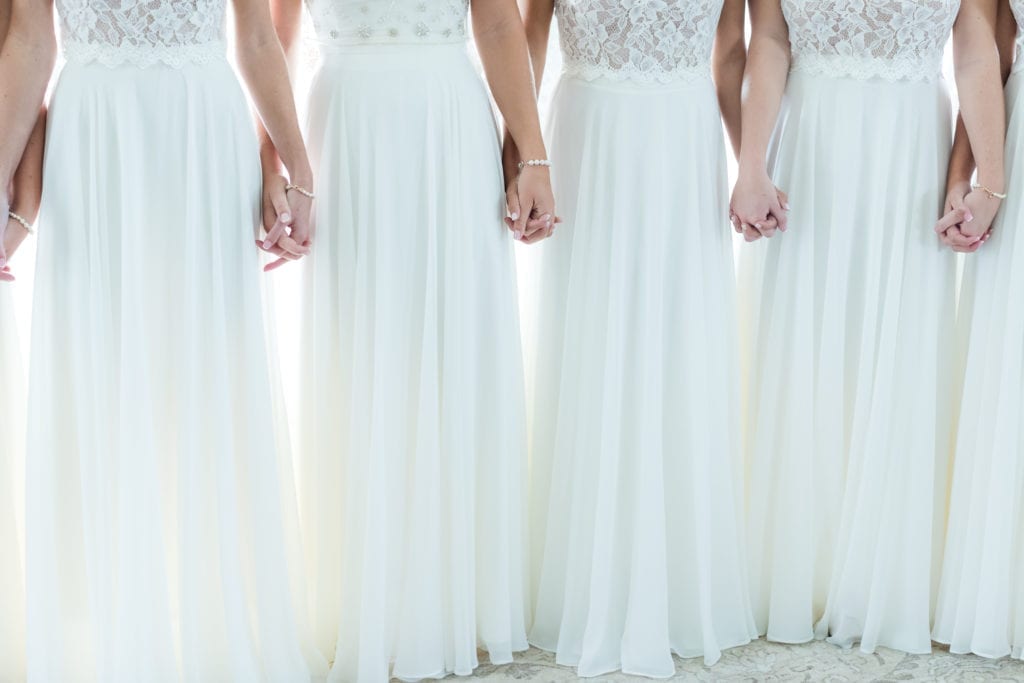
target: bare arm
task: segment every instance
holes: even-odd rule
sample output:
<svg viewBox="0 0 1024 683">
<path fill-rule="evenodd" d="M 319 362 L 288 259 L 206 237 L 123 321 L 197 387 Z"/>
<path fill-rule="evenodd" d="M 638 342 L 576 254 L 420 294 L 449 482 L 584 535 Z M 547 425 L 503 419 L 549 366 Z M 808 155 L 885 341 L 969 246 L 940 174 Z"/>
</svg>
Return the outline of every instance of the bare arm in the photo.
<svg viewBox="0 0 1024 683">
<path fill-rule="evenodd" d="M 975 162 L 966 128 L 962 116 L 958 116 L 955 139 L 950 159 L 947 183 L 947 192 L 959 195 L 960 200 L 969 193 L 971 180 L 975 169 Z M 1012 68 L 1015 56 L 1018 26 L 1009 2 L 1000 2 L 996 27 L 996 42 L 999 55 L 1001 77 L 1004 84 L 1008 78 Z M 947 211 L 952 208 L 947 201 Z"/>
<path fill-rule="evenodd" d="M 301 134 L 285 57 L 271 18 L 270 8 L 265 0 L 234 0 L 236 18 L 237 58 L 240 71 L 248 87 L 262 125 L 261 157 L 266 157 L 272 152 L 274 160 L 286 169 L 290 182 L 312 192 L 314 188 L 312 171 Z M 264 249 L 279 257 L 268 269 L 308 254 L 312 238 L 310 222 L 311 199 L 297 191 L 287 192 L 288 207 L 282 220 L 278 219 L 262 244 Z"/>
<path fill-rule="evenodd" d="M 715 39 L 713 55 L 713 70 L 719 104 L 725 126 L 730 138 L 735 156 L 739 158 L 741 146 L 741 109 L 742 85 L 747 56 L 745 41 L 745 0 L 725 0 Z"/>
<path fill-rule="evenodd" d="M 786 230 L 786 212 L 767 171 L 767 151 L 780 109 L 787 81 L 791 58 L 788 27 L 783 14 L 780 0 L 750 0 L 752 34 L 744 78 L 744 92 L 742 104 L 742 137 L 738 181 L 733 193 L 732 210 L 739 228 L 750 242 L 761 236 L 773 236 L 775 224 L 782 230 Z"/>
<path fill-rule="evenodd" d="M 2 210 L 0 238 L 0 280 L 13 280 L 7 262 L 28 234 L 19 222 L 6 216 L 11 209 L 31 223 L 37 217 L 41 192 L 42 166 L 45 131 L 45 109 L 42 104 L 45 90 L 55 62 L 56 44 L 53 29 L 52 7 L 46 2 L 27 2 L 23 0 L 0 0 L 0 120 L 12 121 L 0 142 L 0 166 L 3 170 L 3 185 L 0 191 L 0 206 Z"/>
<path fill-rule="evenodd" d="M 523 159 L 547 159 L 547 153 L 542 136 L 526 34 L 515 0 L 472 0 L 473 32 L 487 79 L 510 136 Z M 516 181 L 515 206 L 510 206 L 510 214 L 516 215 L 509 227 L 524 242 L 531 243 L 548 236 L 554 224 L 555 207 L 550 185 L 550 174 L 546 167 L 525 167 Z M 528 229 L 528 218 L 538 219 L 538 225 Z"/>
<path fill-rule="evenodd" d="M 957 87 L 960 96 L 961 116 L 957 126 L 961 143 L 951 156 L 947 185 L 961 181 L 956 177 L 965 173 L 969 180 L 971 166 L 977 165 L 978 183 L 986 189 L 973 190 L 961 188 L 968 193 L 961 200 L 950 199 L 947 191 L 948 211 L 935 226 L 944 243 L 956 250 L 969 252 L 977 250 L 986 239 L 1001 202 L 994 194 L 1004 192 L 1005 107 L 1002 89 L 1000 50 L 997 46 L 997 23 L 999 12 L 999 0 L 964 0 L 953 29 L 953 44 Z M 964 138 L 969 141 L 969 151 L 964 149 Z"/>
<path fill-rule="evenodd" d="M 1004 178 L 1005 108 L 1000 75 L 1000 58 L 995 39 L 999 0 L 964 0 L 953 30 L 953 44 L 957 87 L 960 94 L 962 117 L 977 167 L 979 183 L 999 192 L 1003 192 Z"/>
</svg>

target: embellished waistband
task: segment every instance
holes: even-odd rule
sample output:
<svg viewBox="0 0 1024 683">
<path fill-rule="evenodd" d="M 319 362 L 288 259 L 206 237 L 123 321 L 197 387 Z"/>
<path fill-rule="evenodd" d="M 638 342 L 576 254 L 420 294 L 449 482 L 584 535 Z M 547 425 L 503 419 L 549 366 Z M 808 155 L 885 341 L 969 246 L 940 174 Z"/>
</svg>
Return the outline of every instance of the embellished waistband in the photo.
<svg viewBox="0 0 1024 683">
<path fill-rule="evenodd" d="M 129 66 L 145 68 L 158 64 L 179 68 L 192 64 L 201 64 L 226 58 L 226 45 L 222 40 L 198 44 L 160 45 L 119 45 L 88 43 L 70 41 L 63 44 L 63 53 L 68 62 L 79 63 L 98 63 L 108 67 Z"/>
<path fill-rule="evenodd" d="M 634 84 L 657 85 L 667 85 L 693 83 L 711 78 L 711 64 L 704 64 L 699 66 L 683 65 L 670 69 L 642 69 L 626 66 L 619 68 L 611 68 L 578 60 L 563 58 L 563 75 L 589 81 L 615 81 Z"/>
<path fill-rule="evenodd" d="M 910 57 L 880 58 L 838 55 L 826 55 L 815 53 L 797 53 L 793 57 L 790 71 L 829 78 L 842 78 L 865 81 L 876 80 L 895 82 L 933 82 L 942 79 L 941 57 Z"/>
</svg>

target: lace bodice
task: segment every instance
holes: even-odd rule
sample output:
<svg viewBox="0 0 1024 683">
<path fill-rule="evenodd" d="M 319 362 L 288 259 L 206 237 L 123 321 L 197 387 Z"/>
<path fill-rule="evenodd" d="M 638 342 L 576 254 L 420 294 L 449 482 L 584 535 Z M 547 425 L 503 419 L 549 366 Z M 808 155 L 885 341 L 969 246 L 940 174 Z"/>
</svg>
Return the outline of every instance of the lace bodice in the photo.
<svg viewBox="0 0 1024 683">
<path fill-rule="evenodd" d="M 565 72 L 587 78 L 608 78 L 666 82 L 683 78 L 691 79 L 709 74 L 712 45 L 724 0 L 556 0 L 556 4 Z"/>
<path fill-rule="evenodd" d="M 940 77 L 944 50 L 959 9 L 960 0 L 783 0 L 782 5 L 788 23 L 794 71 L 834 77 L 893 80 L 934 80 Z"/>
<path fill-rule="evenodd" d="M 312 17 L 318 40 L 324 43 L 348 44 L 375 43 L 441 43 L 462 42 L 467 39 L 466 20 L 469 0 L 306 0 Z"/>
<path fill-rule="evenodd" d="M 223 56 L 225 52 L 224 35 L 225 0 L 55 0 L 59 12 L 64 53 L 69 61 L 97 61 L 110 66 L 128 63 L 144 67 L 160 62 L 176 66 Z"/>
<path fill-rule="evenodd" d="M 1024 70 L 1024 40 L 1024 0 L 1011 0 L 1011 7 L 1017 22 L 1018 27 L 1016 43 L 1016 51 L 1015 60 L 1013 66 L 1013 72 Z"/>
</svg>

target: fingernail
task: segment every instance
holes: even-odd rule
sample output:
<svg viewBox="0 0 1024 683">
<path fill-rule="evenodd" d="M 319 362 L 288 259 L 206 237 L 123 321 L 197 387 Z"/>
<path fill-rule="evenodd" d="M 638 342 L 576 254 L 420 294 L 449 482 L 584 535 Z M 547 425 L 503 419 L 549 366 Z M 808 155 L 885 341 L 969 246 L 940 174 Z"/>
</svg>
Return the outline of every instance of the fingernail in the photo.
<svg viewBox="0 0 1024 683">
<path fill-rule="evenodd" d="M 513 212 L 511 215 L 511 219 L 514 220 L 518 220 L 519 216 L 519 213 L 517 212 Z"/>
<path fill-rule="evenodd" d="M 973 220 L 973 216 L 971 213 L 967 213 L 965 217 L 965 222 L 970 222 Z"/>
<path fill-rule="evenodd" d="M 285 213 L 281 214 L 280 219 L 283 222 L 287 222 L 291 221 L 292 217 L 289 213 Z"/>
<path fill-rule="evenodd" d="M 784 210 L 789 211 L 790 209 L 790 204 L 787 202 L 783 204 L 783 206 Z"/>
<path fill-rule="evenodd" d="M 265 240 L 262 245 L 264 249 L 268 249 L 272 246 L 272 242 L 268 240 Z"/>
<path fill-rule="evenodd" d="M 514 239 L 517 240 L 521 240 L 523 236 L 523 232 L 518 230 L 514 232 Z"/>
<path fill-rule="evenodd" d="M 757 229 L 760 230 L 762 229 L 762 225 L 759 223 L 757 223 L 753 226 Z"/>
</svg>

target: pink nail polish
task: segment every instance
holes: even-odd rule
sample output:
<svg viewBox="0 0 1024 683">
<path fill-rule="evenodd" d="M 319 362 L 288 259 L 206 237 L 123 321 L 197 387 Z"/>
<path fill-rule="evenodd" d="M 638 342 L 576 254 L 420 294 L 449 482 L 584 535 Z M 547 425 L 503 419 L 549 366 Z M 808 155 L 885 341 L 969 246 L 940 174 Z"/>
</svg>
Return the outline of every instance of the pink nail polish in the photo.
<svg viewBox="0 0 1024 683">
<path fill-rule="evenodd" d="M 280 217 L 281 222 L 287 223 L 287 222 L 291 221 L 292 217 L 289 213 L 283 213 Z"/>
<path fill-rule="evenodd" d="M 513 212 L 511 215 L 511 219 L 514 220 L 518 220 L 519 216 L 519 213 L 517 212 Z"/>
<path fill-rule="evenodd" d="M 524 234 L 520 231 L 515 231 L 514 235 L 514 239 L 518 241 L 522 239 L 523 235 Z"/>
</svg>

